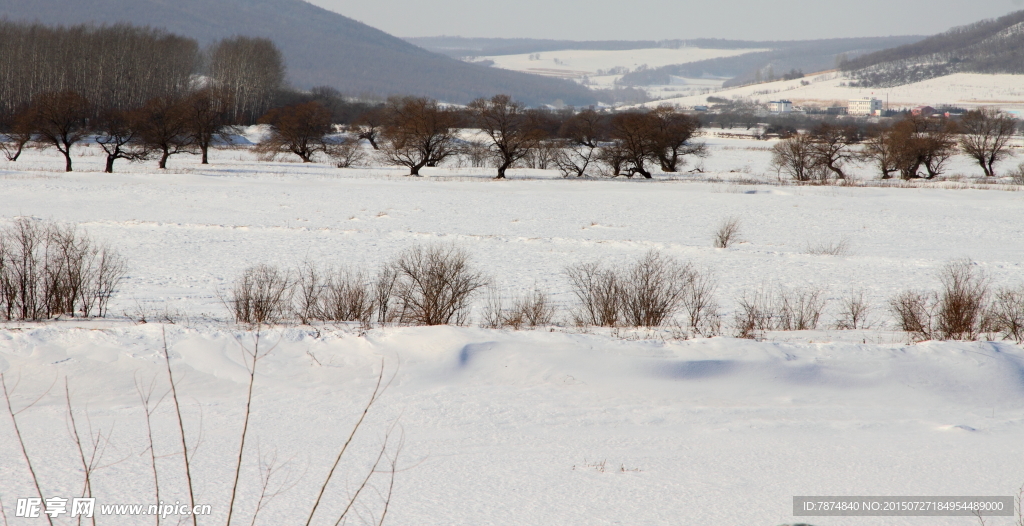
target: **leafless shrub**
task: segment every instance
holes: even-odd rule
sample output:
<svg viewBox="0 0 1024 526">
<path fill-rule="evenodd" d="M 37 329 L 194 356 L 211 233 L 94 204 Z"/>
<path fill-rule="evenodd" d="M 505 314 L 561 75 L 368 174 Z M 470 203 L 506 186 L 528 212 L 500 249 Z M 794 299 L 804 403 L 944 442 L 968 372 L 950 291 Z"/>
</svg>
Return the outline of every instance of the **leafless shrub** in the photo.
<svg viewBox="0 0 1024 526">
<path fill-rule="evenodd" d="M 574 321 L 579 326 L 591 325 L 609 327 L 619 324 L 622 300 L 622 287 L 619 276 L 613 271 L 605 268 L 597 262 L 581 264 L 567 268 L 566 272 L 573 290 L 580 304 L 573 312 Z"/>
<path fill-rule="evenodd" d="M 941 289 L 937 306 L 936 321 L 936 329 L 939 336 L 944 339 L 959 340 L 975 340 L 981 331 L 985 315 L 988 292 L 988 281 L 976 272 L 971 262 L 967 260 L 949 262 L 940 273 Z"/>
<path fill-rule="evenodd" d="M 789 291 L 781 288 L 776 299 L 777 309 L 777 315 L 773 329 L 782 331 L 803 330 L 816 330 L 822 312 L 827 301 L 824 297 L 824 293 L 821 289 L 809 288 Z"/>
<path fill-rule="evenodd" d="M 890 309 L 895 318 L 900 329 L 920 341 L 931 339 L 933 335 L 933 322 L 936 300 L 934 293 L 915 291 L 904 291 L 891 298 L 889 302 Z"/>
<path fill-rule="evenodd" d="M 358 165 L 366 160 L 367 156 L 360 144 L 360 140 L 352 137 L 341 137 L 335 142 L 327 144 L 325 148 L 326 153 L 337 168 L 347 168 Z"/>
<path fill-rule="evenodd" d="M 654 251 L 649 251 L 625 272 L 620 280 L 622 293 L 622 315 L 624 322 L 630 326 L 641 327 L 654 327 L 659 326 L 672 317 L 682 304 L 687 290 L 692 280 L 693 271 L 690 265 L 681 263 L 670 257 L 665 257 Z"/>
<path fill-rule="evenodd" d="M 734 243 L 740 242 L 740 222 L 739 218 L 733 217 L 724 220 L 720 225 L 713 238 L 713 243 L 716 248 L 726 248 Z"/>
<path fill-rule="evenodd" d="M 497 329 L 503 328 L 505 325 L 504 315 L 505 311 L 500 293 L 492 288 L 488 288 L 486 295 L 484 308 L 481 321 L 481 325 L 486 328 Z"/>
<path fill-rule="evenodd" d="M 753 339 L 757 338 L 758 334 L 772 329 L 774 314 L 774 299 L 772 293 L 763 287 L 751 294 L 745 293 L 738 301 L 738 308 L 734 316 L 734 324 L 736 332 L 736 337 L 741 338 Z"/>
<path fill-rule="evenodd" d="M 993 330 L 1001 332 L 1004 338 L 1012 339 L 1020 343 L 1024 342 L 1024 287 L 1014 289 L 1005 288 L 997 291 L 991 308 L 990 325 Z"/>
<path fill-rule="evenodd" d="M 863 291 L 858 291 L 846 297 L 842 300 L 842 308 L 839 319 L 835 327 L 840 330 L 846 330 L 867 329 L 869 324 L 867 318 L 870 308 L 865 299 Z"/>
<path fill-rule="evenodd" d="M 576 325 L 654 327 L 666 324 L 682 307 L 686 308 L 691 321 L 696 320 L 702 331 L 709 332 L 714 324 L 712 318 L 717 317 L 717 308 L 711 297 L 715 286 L 709 275 L 701 275 L 700 290 L 692 291 L 698 276 L 690 264 L 684 263 L 651 250 L 631 265 L 618 271 L 593 262 L 569 267 L 566 272 L 580 304 L 572 314 Z"/>
<path fill-rule="evenodd" d="M 290 281 L 287 273 L 269 265 L 261 264 L 246 269 L 235 283 L 231 293 L 230 304 L 237 323 L 265 325 L 276 323 L 284 317 L 288 308 L 290 288 Z"/>
<path fill-rule="evenodd" d="M 389 323 L 396 320 L 396 314 L 392 308 L 394 291 L 398 276 L 397 270 L 392 266 L 386 265 L 379 272 L 374 288 L 374 296 L 377 313 L 377 319 L 378 323 Z"/>
<path fill-rule="evenodd" d="M 843 238 L 837 241 L 827 242 L 822 242 L 815 245 L 808 245 L 806 253 L 812 255 L 819 255 L 842 256 L 849 255 L 850 251 L 850 244 L 847 238 Z"/>
<path fill-rule="evenodd" d="M 1024 163 L 1020 163 L 1014 170 L 1010 171 L 1009 175 L 1011 179 L 1012 184 L 1024 186 Z"/>
<path fill-rule="evenodd" d="M 358 321 L 368 326 L 375 310 L 375 292 L 366 275 L 360 271 L 353 272 L 328 268 L 323 270 L 317 268 L 309 262 L 300 269 L 297 282 L 298 294 L 295 311 L 302 323 L 313 321 Z"/>
<path fill-rule="evenodd" d="M 516 330 L 526 327 L 534 327 L 551 325 L 555 312 L 554 306 L 544 292 L 535 289 L 529 293 L 515 299 L 510 309 L 504 308 L 502 298 L 494 291 L 489 291 L 483 317 L 483 326 L 490 328 L 500 328 L 509 327 Z"/>
<path fill-rule="evenodd" d="M 374 311 L 374 292 L 365 274 L 358 272 L 335 271 L 330 273 L 323 300 L 322 316 L 324 320 L 339 321 L 359 321 L 368 325 Z"/>
<path fill-rule="evenodd" d="M 391 265 L 396 275 L 392 294 L 396 300 L 398 322 L 403 323 L 425 325 L 464 324 L 468 319 L 471 296 L 486 284 L 483 274 L 471 268 L 468 253 L 453 246 L 438 246 L 426 247 L 418 246 L 405 251 Z"/>
<path fill-rule="evenodd" d="M 102 316 L 106 314 L 108 302 L 125 275 L 126 264 L 116 251 L 104 245 L 99 245 L 70 225 L 36 223 L 26 219 L 21 219 L 0 232 L 0 317 L 7 319 L 35 320 L 62 315 Z"/>
<path fill-rule="evenodd" d="M 682 304 L 687 316 L 689 328 L 694 334 L 705 337 L 710 337 L 718 335 L 721 329 L 721 316 L 719 312 L 719 306 L 714 296 L 718 286 L 717 281 L 710 269 L 692 269 L 688 286 L 682 298 Z"/>
</svg>

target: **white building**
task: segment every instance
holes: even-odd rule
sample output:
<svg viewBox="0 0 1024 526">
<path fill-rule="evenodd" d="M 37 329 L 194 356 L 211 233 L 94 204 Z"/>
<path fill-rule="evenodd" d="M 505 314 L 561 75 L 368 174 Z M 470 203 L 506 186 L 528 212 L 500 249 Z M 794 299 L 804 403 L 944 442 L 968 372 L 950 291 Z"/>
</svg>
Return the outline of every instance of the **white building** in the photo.
<svg viewBox="0 0 1024 526">
<path fill-rule="evenodd" d="M 854 99 L 850 99 L 848 105 L 848 115 L 880 115 L 883 108 L 883 102 L 879 99 L 873 98 Z"/>
<path fill-rule="evenodd" d="M 775 113 L 788 113 L 792 111 L 792 102 L 788 100 L 781 100 L 777 101 L 770 101 L 768 104 L 768 108 L 770 112 Z"/>
</svg>

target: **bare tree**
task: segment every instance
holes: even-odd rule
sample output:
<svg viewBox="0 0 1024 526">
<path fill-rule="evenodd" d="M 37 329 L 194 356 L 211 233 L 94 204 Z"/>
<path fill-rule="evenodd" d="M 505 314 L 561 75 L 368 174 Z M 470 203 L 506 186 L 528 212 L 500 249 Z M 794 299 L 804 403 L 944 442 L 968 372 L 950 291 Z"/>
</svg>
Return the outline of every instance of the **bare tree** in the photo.
<svg viewBox="0 0 1024 526">
<path fill-rule="evenodd" d="M 458 122 L 458 116 L 454 111 L 441 107 L 436 101 L 424 98 L 411 97 L 395 98 L 389 99 L 385 107 L 385 124 L 381 133 L 382 141 L 381 152 L 388 162 L 398 165 L 408 167 L 412 176 L 420 176 L 419 171 L 425 166 L 435 166 L 459 151 L 456 137 Z"/>
<path fill-rule="evenodd" d="M 1016 130 L 1016 122 L 1008 115 L 992 109 L 980 109 L 967 112 L 960 120 L 960 135 L 959 144 L 964 153 L 976 160 L 983 169 L 985 176 L 995 176 L 994 165 L 1012 154 L 1009 143 Z"/>
<path fill-rule="evenodd" d="M 678 112 L 671 108 L 663 106 L 650 112 L 656 150 L 656 156 L 663 172 L 676 172 L 684 161 L 684 157 L 688 155 L 704 158 L 707 154 L 707 149 L 704 143 L 692 141 L 698 135 L 700 128 L 700 122 L 697 118 Z"/>
<path fill-rule="evenodd" d="M 491 149 L 497 161 L 497 179 L 504 179 L 508 168 L 528 154 L 539 142 L 543 137 L 543 132 L 534 126 L 524 105 L 507 95 L 496 95 L 490 99 L 478 99 L 470 103 L 469 110 L 473 116 L 476 124 L 491 140 Z"/>
<path fill-rule="evenodd" d="M 658 125 L 655 117 L 647 113 L 631 111 L 615 115 L 610 121 L 610 135 L 616 144 L 612 152 L 616 153 L 615 160 L 620 160 L 626 168 L 626 176 L 630 177 L 637 174 L 649 179 L 653 176 L 647 166 L 647 162 L 658 162 L 662 150 L 657 138 L 656 130 Z"/>
<path fill-rule="evenodd" d="M 850 148 L 859 141 L 854 127 L 843 127 L 827 123 L 821 123 L 810 133 L 810 149 L 813 161 L 821 167 L 833 173 L 837 179 L 845 179 L 846 175 L 842 169 L 845 164 L 858 160 L 856 155 Z"/>
<path fill-rule="evenodd" d="M 101 113 L 97 119 L 95 127 L 96 141 L 106 154 L 105 173 L 113 173 L 114 162 L 118 159 L 123 159 L 133 162 L 142 161 L 148 157 L 148 152 L 138 139 L 138 130 L 132 125 L 137 120 L 130 112 L 116 109 L 110 109 Z"/>
<path fill-rule="evenodd" d="M 326 150 L 325 136 L 332 131 L 330 112 L 319 102 L 310 102 L 272 109 L 258 121 L 262 124 L 268 124 L 271 129 L 270 136 L 259 145 L 259 149 L 269 152 L 289 152 L 299 156 L 303 163 L 312 162 L 313 155 Z"/>
<path fill-rule="evenodd" d="M 814 139 L 808 134 L 798 134 L 775 144 L 772 148 L 772 157 L 771 166 L 779 172 L 787 174 L 797 181 L 804 182 L 821 179 L 824 174 L 821 164 L 817 162 L 814 149 Z"/>
<path fill-rule="evenodd" d="M 4 119 L 5 122 L 0 123 L 0 150 L 8 161 L 16 162 L 26 146 L 32 139 L 34 134 L 34 126 L 32 114 L 30 110 L 22 110 L 13 115 L 8 119 Z"/>
<path fill-rule="evenodd" d="M 561 150 L 554 159 L 555 164 L 566 177 L 572 176 L 581 177 L 587 174 L 590 166 L 596 159 L 596 153 L 600 142 L 606 134 L 604 119 L 596 111 L 588 109 L 575 114 L 564 122 L 559 130 L 558 135 L 563 138 L 560 144 Z"/>
<path fill-rule="evenodd" d="M 32 108 L 34 125 L 38 142 L 45 147 L 54 146 L 65 158 L 66 162 L 65 171 L 72 172 L 71 147 L 88 136 L 88 119 L 91 108 L 89 102 L 77 92 L 66 91 L 59 92 L 42 94 L 34 100 Z"/>
<path fill-rule="evenodd" d="M 221 131 L 229 122 L 229 113 L 231 105 L 230 99 L 225 91 L 205 88 L 189 94 L 182 103 L 182 111 L 186 114 L 188 132 L 194 145 L 198 147 L 201 153 L 201 164 L 208 164 L 208 155 L 209 149 L 213 142 L 224 137 Z"/>
<path fill-rule="evenodd" d="M 169 156 L 185 153 L 193 153 L 194 143 L 189 127 L 190 119 L 183 100 L 170 96 L 153 98 L 135 113 L 132 125 L 137 131 L 138 137 L 141 143 L 151 150 L 159 152 L 159 169 L 166 169 Z"/>
<path fill-rule="evenodd" d="M 380 150 L 378 142 L 385 119 L 386 115 L 384 109 L 380 107 L 374 107 L 364 112 L 357 117 L 354 124 L 358 138 L 366 140 L 374 150 Z"/>
</svg>

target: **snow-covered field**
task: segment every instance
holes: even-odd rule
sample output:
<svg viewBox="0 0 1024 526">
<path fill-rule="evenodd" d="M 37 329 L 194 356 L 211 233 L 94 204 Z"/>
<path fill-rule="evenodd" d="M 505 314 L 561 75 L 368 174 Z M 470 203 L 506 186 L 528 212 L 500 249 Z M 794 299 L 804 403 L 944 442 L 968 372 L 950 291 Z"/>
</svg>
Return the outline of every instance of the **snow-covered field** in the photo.
<svg viewBox="0 0 1024 526">
<path fill-rule="evenodd" d="M 952 105 L 969 108 L 984 106 L 1020 111 L 1024 109 L 1024 75 L 960 73 L 891 88 L 853 88 L 840 85 L 850 80 L 835 73 L 826 73 L 795 80 L 771 82 L 721 90 L 711 94 L 716 97 L 748 99 L 756 103 L 766 103 L 771 100 L 787 99 L 798 105 L 810 103 L 818 105 L 834 103 L 844 105 L 849 99 L 872 97 L 887 101 L 891 108 L 907 108 L 922 105 Z M 646 104 L 652 107 L 662 104 L 686 106 L 707 105 L 707 94 L 670 98 Z"/>
<path fill-rule="evenodd" d="M 621 78 L 621 74 L 606 74 L 617 67 L 632 71 L 642 66 L 653 68 L 669 65 L 681 64 L 716 58 L 729 57 L 748 53 L 766 51 L 762 49 L 711 49 L 683 47 L 678 49 L 660 48 L 625 50 L 563 50 L 530 54 L 508 55 L 480 57 L 476 60 L 492 60 L 495 67 L 529 73 L 566 78 L 579 79 L 587 77 L 593 87 L 612 88 L 616 80 Z"/>
<path fill-rule="evenodd" d="M 763 342 L 723 337 L 683 340 L 668 332 L 583 330 L 562 325 L 520 332 L 469 327 L 412 327 L 282 326 L 264 333 L 263 348 L 274 347 L 258 372 L 238 520 L 249 523 L 258 491 L 257 453 L 276 452 L 286 488 L 261 511 L 259 524 L 304 524 L 318 486 L 369 395 L 381 365 L 396 377 L 365 425 L 314 523 L 333 525 L 345 496 L 354 491 L 390 423 L 398 421 L 405 438 L 387 523 L 425 525 L 543 524 L 928 525 L 976 524 L 974 517 L 793 517 L 793 495 L 1015 495 L 1024 481 L 1024 350 L 1013 342 L 929 342 L 911 345 L 889 326 L 885 300 L 900 289 L 937 287 L 937 271 L 952 258 L 971 258 L 995 286 L 1024 284 L 1024 192 L 932 188 L 812 187 L 777 185 L 767 168 L 769 142 L 713 138 L 705 175 L 656 180 L 562 180 L 553 171 L 513 170 L 509 182 L 491 181 L 492 170 L 438 167 L 412 179 L 391 168 L 344 169 L 284 162 L 258 164 L 243 150 L 217 151 L 207 168 L 190 158 L 173 158 L 166 173 L 147 165 L 119 164 L 120 173 L 106 175 L 94 149 L 76 159 L 76 173 L 64 174 L 58 155 L 33 152 L 17 163 L 0 164 L 0 223 L 23 217 L 73 222 L 125 254 L 132 268 L 106 320 L 5 324 L 0 333 L 0 368 L 10 385 L 20 378 L 13 400 L 16 411 L 59 382 L 39 403 L 18 416 L 46 496 L 77 496 L 81 491 L 80 471 L 66 427 L 63 382 L 67 376 L 78 417 L 113 433 L 104 468 L 96 473 L 93 490 L 103 503 L 148 503 L 153 500 L 142 412 L 134 380 L 166 386 L 162 371 L 163 325 L 130 321 L 142 310 L 153 320 L 166 312 L 177 322 L 165 328 L 189 437 L 204 435 L 194 463 L 197 500 L 215 508 L 200 524 L 224 523 L 244 405 L 246 378 L 241 348 L 252 345 L 252 334 L 230 323 L 222 298 L 241 269 L 259 262 L 295 267 L 305 260 L 372 269 L 412 245 L 442 242 L 463 246 L 500 291 L 517 294 L 535 287 L 551 292 L 564 320 L 572 303 L 564 266 L 594 260 L 623 264 L 651 249 L 712 269 L 720 282 L 717 297 L 728 315 L 741 295 L 761 287 L 821 287 L 831 301 L 820 331 L 769 333 Z M 6 416 L 0 422 L 0 493 L 10 525 L 42 523 L 13 517 L 14 501 L 35 494 Z M 164 501 L 184 499 L 170 404 L 166 399 L 157 412 L 156 445 Z M 862 289 L 872 305 L 874 328 L 861 331 L 832 330 L 841 297 Z M 711 248 L 711 232 L 726 217 L 740 217 L 744 242 L 727 249 Z M 809 247 L 844 240 L 850 245 L 846 255 L 811 255 Z M 152 517 L 105 517 L 100 524 L 152 524 Z M 957 158 L 949 173 L 976 174 L 966 159 Z M 748 184 L 707 181 L 712 177 L 746 179 Z M 1013 523 L 1006 517 L 988 519 L 989 526 Z"/>
</svg>

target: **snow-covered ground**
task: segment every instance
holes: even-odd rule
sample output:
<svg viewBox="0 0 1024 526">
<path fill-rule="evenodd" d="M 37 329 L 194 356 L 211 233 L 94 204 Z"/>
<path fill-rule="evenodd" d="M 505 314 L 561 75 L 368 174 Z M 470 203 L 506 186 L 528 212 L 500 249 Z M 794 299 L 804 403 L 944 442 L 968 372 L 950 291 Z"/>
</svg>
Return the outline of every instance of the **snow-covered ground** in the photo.
<svg viewBox="0 0 1024 526">
<path fill-rule="evenodd" d="M 627 50 L 564 50 L 527 54 L 479 57 L 475 60 L 492 60 L 495 67 L 529 73 L 567 78 L 580 79 L 586 76 L 594 87 L 612 87 L 621 74 L 610 75 L 606 73 L 616 68 L 623 68 L 628 71 L 633 71 L 642 66 L 652 68 L 670 65 L 681 64 L 716 58 L 729 57 L 748 53 L 766 51 L 762 49 L 711 49 L 684 47 L 678 49 L 658 48 Z"/>
<path fill-rule="evenodd" d="M 510 181 L 493 182 L 491 169 L 436 168 L 415 179 L 389 168 L 344 169 L 286 162 L 258 163 L 244 150 L 217 151 L 205 168 L 189 157 L 173 158 L 166 173 L 147 165 L 118 164 L 119 174 L 101 174 L 102 159 L 94 149 L 75 159 L 77 172 L 64 175 L 59 155 L 30 152 L 18 163 L 0 164 L 0 223 L 19 216 L 73 222 L 126 255 L 131 271 L 112 307 L 114 320 L 5 324 L 0 333 L 0 369 L 11 384 L 20 378 L 13 400 L 16 411 L 59 382 L 37 405 L 18 415 L 46 496 L 77 496 L 81 481 L 65 422 L 63 379 L 68 378 L 77 416 L 113 433 L 106 467 L 95 474 L 94 491 L 103 503 L 147 503 L 153 500 L 142 412 L 134 380 L 162 385 L 162 326 L 130 322 L 142 310 L 153 320 L 166 311 L 176 322 L 166 333 L 190 437 L 202 429 L 203 440 L 194 464 L 198 502 L 214 504 L 214 515 L 200 524 L 224 523 L 244 405 L 246 377 L 240 353 L 253 336 L 230 323 L 221 297 L 240 270 L 258 262 L 294 267 L 305 260 L 371 269 L 412 245 L 450 241 L 466 249 L 502 292 L 517 293 L 536 287 L 551 292 L 564 319 L 573 299 L 562 270 L 569 264 L 597 260 L 622 264 L 652 249 L 714 270 L 724 313 L 732 313 L 738 297 L 759 287 L 821 287 L 831 301 L 819 331 L 771 334 L 761 342 L 724 337 L 683 340 L 668 332 L 581 330 L 563 325 L 521 332 L 464 327 L 277 327 L 264 334 L 263 348 L 274 347 L 257 375 L 249 451 L 243 469 L 241 521 L 249 523 L 257 491 L 256 443 L 263 455 L 274 452 L 292 481 L 262 512 L 259 524 L 303 524 L 318 486 L 370 392 L 382 363 L 394 381 L 366 424 L 314 524 L 333 524 L 344 496 L 354 490 L 390 422 L 399 421 L 405 440 L 387 523 L 426 525 L 541 524 L 934 525 L 975 524 L 971 517 L 793 517 L 793 495 L 1015 495 L 1024 480 L 1024 349 L 1010 342 L 929 342 L 913 345 L 887 325 L 886 299 L 900 289 L 937 287 L 937 271 L 952 258 L 971 258 L 995 286 L 1024 284 L 1024 191 L 912 188 L 779 186 L 767 167 L 769 141 L 712 138 L 704 174 L 653 180 L 565 180 L 542 170 L 512 170 Z M 15 500 L 35 494 L 7 416 L 0 420 L 0 494 L 11 525 L 41 523 L 12 517 Z M 169 402 L 157 409 L 156 440 L 164 501 L 184 499 Z M 840 298 L 862 289 L 872 305 L 872 330 L 832 330 Z M 726 217 L 740 217 L 744 242 L 725 250 L 711 247 L 711 232 Z M 844 239 L 850 247 L 845 256 L 811 255 L 809 247 Z M 101 524 L 152 524 L 152 517 L 107 517 Z M 956 158 L 949 173 L 976 174 L 967 159 Z M 712 177 L 743 179 L 745 184 L 706 181 Z M 988 525 L 1012 524 L 1009 518 L 991 518 Z"/>
<path fill-rule="evenodd" d="M 826 73 L 793 80 L 771 82 L 721 90 L 710 95 L 730 99 L 747 99 L 756 103 L 766 103 L 771 100 L 788 99 L 796 105 L 812 104 L 816 106 L 837 104 L 845 106 L 849 99 L 874 97 L 886 101 L 893 108 L 906 108 L 924 105 L 952 105 L 969 108 L 988 106 L 1017 111 L 1024 110 L 1024 75 L 960 73 L 891 88 L 852 88 L 840 84 L 849 83 L 848 79 L 836 73 Z M 666 99 L 646 104 L 652 107 L 662 104 L 677 105 L 687 107 L 707 104 L 707 93 Z"/>
</svg>

